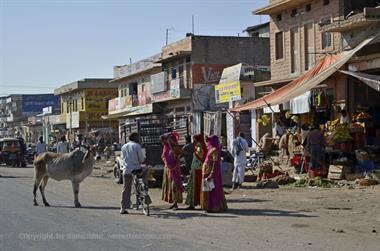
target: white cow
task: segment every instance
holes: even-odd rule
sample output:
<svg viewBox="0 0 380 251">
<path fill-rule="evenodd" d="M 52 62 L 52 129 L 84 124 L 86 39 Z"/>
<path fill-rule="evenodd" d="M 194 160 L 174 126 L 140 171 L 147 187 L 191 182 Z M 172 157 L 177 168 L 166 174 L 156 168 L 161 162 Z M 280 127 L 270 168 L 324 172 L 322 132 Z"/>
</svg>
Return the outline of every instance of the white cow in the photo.
<svg viewBox="0 0 380 251">
<path fill-rule="evenodd" d="M 38 205 L 36 198 L 36 193 L 38 186 L 42 196 L 43 202 L 45 206 L 50 206 L 46 199 L 44 192 L 49 177 L 55 180 L 70 180 L 72 184 L 74 196 L 74 203 L 75 207 L 81 207 L 78 198 L 79 188 L 79 184 L 92 172 L 95 161 L 94 157 L 95 151 L 91 148 L 84 152 L 78 149 L 66 154 L 60 154 L 49 152 L 43 153 L 36 157 L 34 164 L 34 187 L 33 191 L 34 199 L 34 205 Z"/>
</svg>

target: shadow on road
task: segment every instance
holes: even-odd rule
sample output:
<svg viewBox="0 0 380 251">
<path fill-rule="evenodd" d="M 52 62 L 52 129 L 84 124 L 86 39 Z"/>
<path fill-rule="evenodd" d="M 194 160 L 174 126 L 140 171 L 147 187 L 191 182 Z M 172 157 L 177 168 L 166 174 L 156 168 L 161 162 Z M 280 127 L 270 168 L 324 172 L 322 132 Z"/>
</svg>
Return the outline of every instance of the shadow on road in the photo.
<svg viewBox="0 0 380 251">
<path fill-rule="evenodd" d="M 10 176 L 6 175 L 0 175 L 0 178 L 8 178 L 12 179 L 19 178 L 32 178 L 29 176 L 16 176 L 8 175 Z"/>
<path fill-rule="evenodd" d="M 102 210 L 119 210 L 120 208 L 121 207 L 105 206 L 83 206 L 79 208 L 76 209 L 85 209 Z M 56 205 L 52 205 L 49 207 L 54 208 L 72 208 L 72 209 L 76 207 L 72 206 Z"/>
<path fill-rule="evenodd" d="M 227 214 L 237 215 L 242 216 L 263 216 L 284 217 L 301 217 L 308 218 L 313 217 L 317 217 L 319 216 L 314 216 L 303 214 L 299 212 L 281 210 L 267 209 L 239 209 L 236 208 L 232 209 L 228 209 Z"/>
<path fill-rule="evenodd" d="M 240 199 L 228 199 L 227 202 L 230 203 L 255 203 L 270 202 L 271 200 L 260 199 L 246 198 L 242 198 Z"/>
<path fill-rule="evenodd" d="M 236 209 L 238 208 L 229 209 L 225 212 L 221 213 L 207 213 L 203 211 L 199 210 L 200 211 L 193 210 L 189 211 L 180 209 L 176 211 L 171 211 L 173 210 L 154 207 L 151 211 L 151 216 L 158 218 L 167 219 L 187 219 L 197 217 L 201 217 L 224 218 L 236 218 L 240 216 L 262 216 L 285 217 L 298 217 L 302 218 L 317 217 L 319 216 L 314 216 L 303 214 L 299 212 L 295 212 L 282 210 L 266 209 Z"/>
</svg>

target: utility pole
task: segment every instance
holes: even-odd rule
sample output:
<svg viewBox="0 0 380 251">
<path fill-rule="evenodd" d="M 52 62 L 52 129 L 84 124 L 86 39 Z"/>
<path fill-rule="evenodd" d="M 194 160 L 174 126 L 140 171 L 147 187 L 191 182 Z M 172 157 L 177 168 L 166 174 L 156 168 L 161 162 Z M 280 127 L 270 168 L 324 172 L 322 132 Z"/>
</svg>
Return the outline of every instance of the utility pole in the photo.
<svg viewBox="0 0 380 251">
<path fill-rule="evenodd" d="M 72 97 L 70 93 L 69 100 L 69 113 L 70 121 L 69 136 L 69 141 L 71 141 L 72 131 Z"/>
<path fill-rule="evenodd" d="M 166 32 L 166 45 L 168 45 L 168 34 L 169 30 L 167 27 Z"/>
<path fill-rule="evenodd" d="M 194 32 L 194 15 L 192 15 L 192 34 L 195 35 Z"/>
</svg>

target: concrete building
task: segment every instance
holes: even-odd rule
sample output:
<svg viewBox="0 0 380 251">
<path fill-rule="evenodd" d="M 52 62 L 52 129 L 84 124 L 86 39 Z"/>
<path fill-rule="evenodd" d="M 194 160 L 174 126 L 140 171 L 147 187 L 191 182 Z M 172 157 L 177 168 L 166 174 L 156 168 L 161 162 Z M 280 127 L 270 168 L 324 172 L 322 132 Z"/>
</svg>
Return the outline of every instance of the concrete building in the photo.
<svg viewBox="0 0 380 251">
<path fill-rule="evenodd" d="M 334 55 L 355 48 L 367 38 L 380 33 L 380 7 L 378 1 L 366 0 L 359 1 L 343 0 L 270 0 L 269 5 L 254 11 L 255 15 L 270 15 L 270 48 L 271 80 L 255 84 L 257 90 L 261 89 L 262 93 L 269 93 L 294 80 L 299 80 L 305 77 L 305 73 L 330 55 Z M 314 119 L 327 113 L 328 118 L 318 118 L 322 121 L 336 115 L 337 110 L 345 108 L 354 113 L 358 104 L 367 107 L 378 105 L 379 93 L 362 83 L 358 83 L 354 78 L 342 73 L 335 69 L 335 73 L 321 82 L 302 97 L 303 103 L 307 104 L 318 96 L 328 101 L 322 106 L 309 106 L 305 105 L 301 112 L 291 109 L 292 102 L 301 102 L 288 99 L 278 106 L 272 108 L 277 112 L 283 113 L 286 109 L 295 114 L 300 114 L 303 121 Z M 357 72 L 369 73 L 379 75 L 380 67 L 379 38 L 377 37 L 353 56 L 349 60 L 341 69 L 347 69 Z M 271 131 L 270 126 L 262 126 L 258 135 L 262 136 L 265 132 Z M 263 115 L 263 110 L 258 110 L 258 116 Z M 255 105 L 245 107 L 256 107 Z"/>
<path fill-rule="evenodd" d="M 120 142 L 125 143 L 125 140 L 128 135 L 124 135 L 125 133 L 123 127 L 130 122 L 140 118 L 148 118 L 160 113 L 159 107 L 153 105 L 152 91 L 151 76 L 160 72 L 161 72 L 161 64 L 155 62 L 160 59 L 160 54 L 155 55 L 128 65 L 118 66 L 114 66 L 114 79 L 109 82 L 118 86 L 118 96 L 115 98 L 109 101 L 108 112 L 108 116 L 102 116 L 106 119 L 118 119 L 119 123 L 119 136 Z"/>
<path fill-rule="evenodd" d="M 189 34 L 186 38 L 163 47 L 162 52 L 162 58 L 158 62 L 162 64 L 162 72 L 152 76 L 152 98 L 154 103 L 159 105 L 163 110 L 165 114 L 170 114 L 178 116 L 189 116 L 191 120 L 191 131 L 193 134 L 201 132 L 203 128 L 203 112 L 220 110 L 220 108 L 215 102 L 215 95 L 214 86 L 219 83 L 223 69 L 232 65 L 243 63 L 251 65 L 269 65 L 269 47 L 268 38 L 254 37 L 234 37 L 212 36 L 202 36 Z"/>
<path fill-rule="evenodd" d="M 267 23 L 264 23 L 252 26 L 246 28 L 243 32 L 246 32 L 250 37 L 254 37 L 269 38 L 270 36 L 270 26 L 269 22 L 265 22 Z"/>
<path fill-rule="evenodd" d="M 71 130 L 83 134 L 90 132 L 92 130 L 103 128 L 113 128 L 116 132 L 117 128 L 117 120 L 104 121 L 101 117 L 108 114 L 108 101 L 118 96 L 118 85 L 115 83 L 109 83 L 110 79 L 93 79 L 87 78 L 85 79 L 79 80 L 69 84 L 64 85 L 54 90 L 54 94 L 60 97 L 61 113 L 58 118 L 55 119 L 54 124 L 65 124 L 66 130 Z"/>
<path fill-rule="evenodd" d="M 2 129 L 0 135 L 3 137 L 11 137 L 20 136 L 24 137 L 27 141 L 31 140 L 30 135 L 26 127 L 28 123 L 28 117 L 36 115 L 42 112 L 43 107 L 51 106 L 55 108 L 55 109 L 59 108 L 59 99 L 52 94 L 18 94 L 16 95 L 11 95 L 1 98 L 0 105 L 0 121 Z"/>
</svg>

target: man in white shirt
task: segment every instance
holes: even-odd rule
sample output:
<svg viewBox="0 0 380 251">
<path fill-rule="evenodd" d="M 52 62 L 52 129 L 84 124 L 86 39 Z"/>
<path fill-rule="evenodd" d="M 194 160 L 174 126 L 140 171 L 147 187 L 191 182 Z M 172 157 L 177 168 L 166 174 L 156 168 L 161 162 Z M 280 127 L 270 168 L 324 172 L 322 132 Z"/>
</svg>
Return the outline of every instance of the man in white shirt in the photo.
<svg viewBox="0 0 380 251">
<path fill-rule="evenodd" d="M 36 156 L 37 156 L 42 153 L 46 152 L 46 144 L 43 140 L 43 139 L 42 135 L 39 139 L 39 140 L 36 145 Z"/>
<path fill-rule="evenodd" d="M 129 142 L 123 145 L 121 149 L 121 154 L 123 174 L 123 189 L 121 195 L 121 207 L 120 214 L 128 214 L 127 210 L 131 205 L 131 191 L 133 178 L 132 171 L 134 170 L 141 169 L 141 165 L 144 161 L 144 158 L 142 150 L 141 145 L 136 142 L 140 141 L 137 133 L 132 133 L 129 137 Z"/>
<path fill-rule="evenodd" d="M 57 153 L 64 154 L 64 153 L 68 153 L 69 147 L 68 142 L 67 144 L 65 136 L 62 136 L 60 139 L 60 140 L 57 145 Z"/>
<path fill-rule="evenodd" d="M 234 166 L 233 177 L 232 179 L 233 185 L 232 189 L 235 189 L 241 186 L 244 181 L 245 171 L 247 159 L 246 161 L 246 153 L 249 149 L 248 144 L 244 137 L 244 133 L 240 132 L 238 137 L 237 138 L 233 140 L 232 152 L 234 157 Z"/>
</svg>

